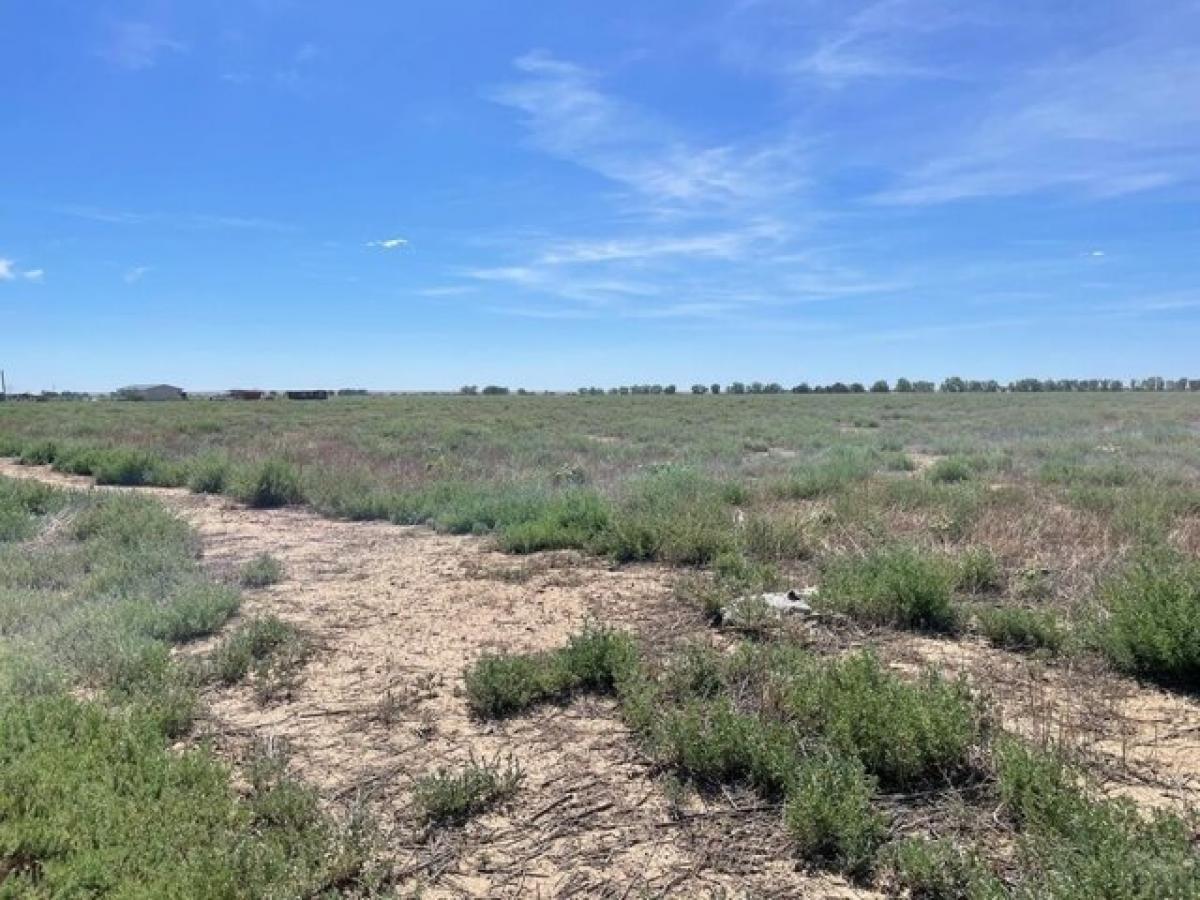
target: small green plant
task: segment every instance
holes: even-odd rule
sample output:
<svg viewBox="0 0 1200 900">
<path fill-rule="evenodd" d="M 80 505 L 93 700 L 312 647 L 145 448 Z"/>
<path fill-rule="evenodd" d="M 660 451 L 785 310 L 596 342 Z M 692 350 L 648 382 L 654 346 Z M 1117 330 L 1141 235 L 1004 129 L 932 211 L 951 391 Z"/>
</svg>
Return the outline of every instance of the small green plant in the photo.
<svg viewBox="0 0 1200 900">
<path fill-rule="evenodd" d="M 817 752 L 805 758 L 796 770 L 784 809 L 785 823 L 802 856 L 823 861 L 833 868 L 851 875 L 864 875 L 871 869 L 876 851 L 886 835 L 886 820 L 872 807 L 873 783 L 856 760 L 830 752 Z"/>
<path fill-rule="evenodd" d="M 219 680 L 227 684 L 232 684 L 244 680 L 255 665 L 263 663 L 289 646 L 303 646 L 303 639 L 296 629 L 274 616 L 266 616 L 250 619 L 241 625 L 214 649 L 210 662 L 212 671 Z"/>
<path fill-rule="evenodd" d="M 474 713 L 482 718 L 498 718 L 513 714 L 538 703 L 562 699 L 579 690 L 611 691 L 619 680 L 635 665 L 636 652 L 629 637 L 618 632 L 600 628 L 588 628 L 571 638 L 564 648 L 551 652 L 522 655 L 486 654 L 466 671 L 465 680 L 468 703 Z"/>
<path fill-rule="evenodd" d="M 955 585 L 958 590 L 973 594 L 981 594 L 1001 589 L 1003 579 L 999 563 L 993 553 L 987 547 L 974 547 L 966 550 L 955 559 Z"/>
<path fill-rule="evenodd" d="M 1003 649 L 1022 651 L 1043 650 L 1056 655 L 1062 650 L 1066 639 L 1066 632 L 1054 612 L 1004 606 L 980 609 L 976 614 L 981 632 L 992 644 Z"/>
<path fill-rule="evenodd" d="M 961 457 L 947 457 L 937 461 L 928 469 L 926 476 L 930 481 L 940 484 L 949 484 L 963 482 L 971 479 L 974 475 L 974 469 L 970 461 Z"/>
<path fill-rule="evenodd" d="M 820 590 L 822 600 L 836 610 L 868 623 L 945 632 L 955 630 L 959 621 L 952 599 L 954 573 L 943 558 L 914 548 L 897 547 L 874 550 L 864 555 L 836 559 L 826 567 Z"/>
<path fill-rule="evenodd" d="M 196 458 L 191 462 L 187 479 L 187 487 L 194 493 L 219 494 L 224 493 L 231 485 L 231 470 L 229 461 L 223 456 L 211 453 Z"/>
<path fill-rule="evenodd" d="M 1200 686 L 1200 564 L 1168 551 L 1148 551 L 1101 587 L 1101 604 L 1105 617 L 1099 627 L 1098 641 L 1103 652 L 1117 668 L 1130 673 L 1193 690 Z"/>
<path fill-rule="evenodd" d="M 283 566 L 277 559 L 268 553 L 263 552 L 243 565 L 239 571 L 238 579 L 242 586 L 250 588 L 261 588 L 275 584 L 283 579 Z"/>
<path fill-rule="evenodd" d="M 303 499 L 298 472 L 291 463 L 280 459 L 270 459 L 249 468 L 243 475 L 236 487 L 235 495 L 247 505 L 257 508 L 275 508 L 300 503 Z"/>
<path fill-rule="evenodd" d="M 907 838 L 889 846 L 887 855 L 894 885 L 915 900 L 969 900 L 1006 897 L 1007 893 L 974 851 L 959 847 L 945 839 Z"/>
<path fill-rule="evenodd" d="M 440 826 L 461 825 L 473 817 L 511 798 L 517 791 L 524 778 L 523 772 L 512 758 L 502 759 L 498 756 L 490 760 L 477 760 L 473 754 L 467 766 L 456 772 L 441 768 L 436 774 L 417 778 L 413 790 L 413 800 L 420 819 L 427 825 Z"/>
</svg>

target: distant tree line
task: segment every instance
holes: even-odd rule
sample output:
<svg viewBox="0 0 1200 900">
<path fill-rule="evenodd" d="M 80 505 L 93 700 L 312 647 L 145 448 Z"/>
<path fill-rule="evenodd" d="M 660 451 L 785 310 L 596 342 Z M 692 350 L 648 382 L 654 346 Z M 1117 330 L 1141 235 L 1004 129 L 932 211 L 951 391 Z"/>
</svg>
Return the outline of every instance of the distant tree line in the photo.
<svg viewBox="0 0 1200 900">
<path fill-rule="evenodd" d="M 724 387 L 719 383 L 691 385 L 690 392 L 695 395 L 714 394 L 854 394 L 877 393 L 1021 393 L 1044 392 L 1113 392 L 1130 391 L 1159 392 L 1200 391 L 1200 379 L 1168 379 L 1156 376 L 1139 379 L 1050 379 L 1024 378 L 1004 384 L 994 379 L 980 380 L 951 376 L 939 382 L 898 378 L 893 385 L 882 378 L 867 385 L 861 382 L 819 384 L 801 383 L 788 387 L 776 382 L 733 382 Z M 625 395 L 672 395 L 678 392 L 676 384 L 636 384 L 605 388 L 597 386 L 580 387 L 576 392 L 582 396 Z M 474 385 L 460 387 L 460 393 L 468 395 L 506 395 L 512 393 L 508 387 L 489 385 L 481 389 Z M 534 393 L 521 388 L 515 391 L 519 396 Z"/>
</svg>

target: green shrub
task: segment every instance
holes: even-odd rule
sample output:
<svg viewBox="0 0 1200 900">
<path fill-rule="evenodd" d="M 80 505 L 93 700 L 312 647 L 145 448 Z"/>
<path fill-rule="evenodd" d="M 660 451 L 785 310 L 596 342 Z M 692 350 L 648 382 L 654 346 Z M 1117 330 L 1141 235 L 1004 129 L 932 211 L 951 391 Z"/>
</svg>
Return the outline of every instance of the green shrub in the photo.
<svg viewBox="0 0 1200 900">
<path fill-rule="evenodd" d="M 413 790 L 413 800 L 422 822 L 436 826 L 458 825 L 512 797 L 518 789 L 524 777 L 522 771 L 511 758 L 502 762 L 500 758 L 480 761 L 472 757 L 468 765 L 457 773 L 441 768 L 436 774 L 417 778 Z"/>
<path fill-rule="evenodd" d="M 930 672 L 917 682 L 908 682 L 884 668 L 873 654 L 865 652 L 823 663 L 805 655 L 786 651 L 765 663 L 769 670 L 770 693 L 776 697 L 780 712 L 797 730 L 817 738 L 840 753 L 858 758 L 867 770 L 889 786 L 903 787 L 930 781 L 944 781 L 969 768 L 972 754 L 982 738 L 981 715 L 964 682 L 949 682 Z"/>
<path fill-rule="evenodd" d="M 235 487 L 235 496 L 247 505 L 257 508 L 276 508 L 300 503 L 303 499 L 298 472 L 292 464 L 282 459 L 270 459 L 250 467 L 243 475 Z"/>
<path fill-rule="evenodd" d="M 485 718 L 500 718 L 523 710 L 537 703 L 561 699 L 578 690 L 608 691 L 636 665 L 636 652 L 629 638 L 618 632 L 597 628 L 588 628 L 571 638 L 566 646 L 558 651 L 520 655 L 485 654 L 464 673 L 468 704 L 475 715 Z"/>
<path fill-rule="evenodd" d="M 253 588 L 260 588 L 275 584 L 283 579 L 283 568 L 281 563 L 274 557 L 268 553 L 260 553 L 242 566 L 239 572 L 239 581 L 244 587 Z"/>
<path fill-rule="evenodd" d="M 784 480 L 773 485 L 772 490 L 775 495 L 783 499 L 816 499 L 843 491 L 852 485 L 868 479 L 874 469 L 869 455 L 855 450 L 844 449 L 833 453 L 830 457 L 821 461 L 800 465 Z"/>
<path fill-rule="evenodd" d="M 974 474 L 974 469 L 970 461 L 961 457 L 947 457 L 936 462 L 928 469 L 926 476 L 930 481 L 940 484 L 960 483 L 971 479 Z"/>
<path fill-rule="evenodd" d="M 822 861 L 834 868 L 852 875 L 863 875 L 871 869 L 876 851 L 886 835 L 886 821 L 870 804 L 875 786 L 856 760 L 835 753 L 819 752 L 806 757 L 795 771 L 794 778 L 784 809 L 785 823 L 802 856 Z"/>
<path fill-rule="evenodd" d="M 1144 815 L 1129 799 L 1090 801 L 1081 785 L 1081 777 L 1052 752 L 1038 751 L 1009 738 L 997 747 L 996 759 L 1000 793 L 1006 810 L 1022 829 L 1019 848 L 1027 895 L 1065 900 L 1078 897 L 1101 897 L 1117 900 L 1148 900 L 1155 897 L 1200 897 L 1200 872 L 1193 842 L 1193 823 L 1160 809 Z"/>
<path fill-rule="evenodd" d="M 599 496 L 592 491 L 572 490 L 548 499 L 534 518 L 505 525 L 500 533 L 500 544 L 507 552 L 526 553 L 542 550 L 570 548 L 585 549 L 593 545 L 609 526 L 609 510 Z"/>
<path fill-rule="evenodd" d="M 887 855 L 895 886 L 915 900 L 970 900 L 1007 897 L 1008 893 L 998 879 L 990 873 L 975 851 L 961 848 L 944 839 L 907 838 L 891 845 Z"/>
<path fill-rule="evenodd" d="M 1101 649 L 1117 668 L 1130 673 L 1191 689 L 1200 688 L 1200 563 L 1163 551 L 1148 552 L 1101 586 L 1100 597 L 1105 617 L 1099 628 L 1098 638 Z"/>
<path fill-rule="evenodd" d="M 728 486 L 685 469 L 668 468 L 631 482 L 624 496 L 613 511 L 609 527 L 596 548 L 622 561 L 657 560 L 674 565 L 702 565 L 735 548 L 735 537 L 730 502 L 739 498 Z"/>
<path fill-rule="evenodd" d="M 813 543 L 803 522 L 795 518 L 789 519 L 759 515 L 750 515 L 739 532 L 740 544 L 745 554 L 752 559 L 762 561 L 806 560 L 813 555 Z"/>
<path fill-rule="evenodd" d="M 60 696 L 16 702 L 0 699 L 0 871 L 5 873 L 0 893 L 12 897 L 86 896 L 203 897 L 320 896 L 340 885 L 361 884 L 367 875 L 365 847 L 357 836 L 337 826 L 312 803 L 307 814 L 280 821 L 265 813 L 267 806 L 258 790 L 243 802 L 231 787 L 227 770 L 205 750 L 169 751 L 152 715 L 109 715 L 97 705 Z"/>
<path fill-rule="evenodd" d="M 68 501 L 68 494 L 37 482 L 0 477 L 0 543 L 20 541 L 32 537 L 37 531 L 37 519 L 65 507 Z"/>
<path fill-rule="evenodd" d="M 210 661 L 211 670 L 219 680 L 227 684 L 232 684 L 243 680 L 256 664 L 267 660 L 290 645 L 301 645 L 303 640 L 298 631 L 292 626 L 273 616 L 265 616 L 251 619 L 241 625 L 214 649 Z"/>
<path fill-rule="evenodd" d="M 777 796 L 786 792 L 799 761 L 798 744 L 792 732 L 781 724 L 737 711 L 727 697 L 689 700 L 673 708 L 660 710 L 652 725 L 651 744 L 657 757 L 683 773 L 711 785 L 741 782 L 754 787 L 768 796 Z"/>
<path fill-rule="evenodd" d="M 962 552 L 955 560 L 955 588 L 973 594 L 980 594 L 1000 589 L 1002 585 L 1002 575 L 998 561 L 992 552 L 986 547 L 975 547 Z"/>
<path fill-rule="evenodd" d="M 120 449 L 111 449 L 97 453 L 89 463 L 97 484 L 104 484 L 124 486 L 138 486 L 157 483 L 156 475 L 162 464 L 158 458 L 151 454 L 143 451 Z"/>
<path fill-rule="evenodd" d="M 838 611 L 865 622 L 936 631 L 952 631 L 957 625 L 958 617 L 952 601 L 953 573 L 943 558 L 911 548 L 901 547 L 869 551 L 866 555 L 837 559 L 826 567 L 820 590 L 822 601 Z"/>
<path fill-rule="evenodd" d="M 22 449 L 18 458 L 20 464 L 29 466 L 38 465 L 51 465 L 55 460 L 58 454 L 58 444 L 53 441 L 39 441 L 25 445 Z"/>
<path fill-rule="evenodd" d="M 977 616 L 982 633 L 993 645 L 1005 649 L 1023 651 L 1044 650 L 1056 654 L 1062 650 L 1066 637 L 1066 633 L 1054 612 L 1012 607 L 997 607 L 978 610 Z"/>
<path fill-rule="evenodd" d="M 188 466 L 187 486 L 192 493 L 221 494 L 231 487 L 231 465 L 226 457 L 216 454 L 208 454 L 193 459 Z"/>
<path fill-rule="evenodd" d="M 236 612 L 241 601 L 236 590 L 197 579 L 183 582 L 172 591 L 168 602 L 133 605 L 140 630 L 152 637 L 172 642 L 182 642 L 212 634 Z"/>
</svg>

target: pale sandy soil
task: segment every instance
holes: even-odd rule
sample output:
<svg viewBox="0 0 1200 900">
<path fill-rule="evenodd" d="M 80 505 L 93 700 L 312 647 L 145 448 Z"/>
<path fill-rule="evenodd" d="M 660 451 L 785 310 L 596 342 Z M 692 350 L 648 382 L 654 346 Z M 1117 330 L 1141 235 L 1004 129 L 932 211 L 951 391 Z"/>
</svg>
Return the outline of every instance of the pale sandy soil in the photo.
<svg viewBox="0 0 1200 900">
<path fill-rule="evenodd" d="M 396 863 L 401 894 L 422 890 L 422 897 L 872 897 L 838 879 L 799 872 L 775 811 L 746 812 L 752 801 L 730 796 L 672 817 L 662 788 L 608 701 L 585 699 L 497 724 L 473 721 L 460 694 L 464 668 L 487 649 L 530 650 L 558 647 L 587 620 L 612 623 L 667 643 L 697 627 L 670 597 L 670 572 L 650 566 L 616 568 L 572 554 L 542 554 L 524 559 L 499 554 L 480 538 L 440 535 L 422 528 L 331 521 L 302 510 L 249 510 L 220 498 L 167 489 L 142 489 L 168 504 L 199 533 L 207 565 L 226 575 L 257 554 L 267 552 L 282 562 L 286 578 L 268 589 L 247 593 L 242 615 L 271 612 L 305 630 L 317 647 L 290 699 L 261 705 L 246 686 L 212 693 L 200 731 L 235 762 L 260 741 L 287 741 L 295 774 L 313 784 L 332 806 L 363 802 L 382 827 L 386 852 Z M 409 795 L 414 778 L 466 762 L 471 757 L 513 757 L 526 776 L 514 802 L 459 829 L 425 836 L 414 822 Z M 86 488 L 89 480 L 0 461 L 0 474 Z M 394 715 L 379 715 L 390 695 Z"/>
</svg>

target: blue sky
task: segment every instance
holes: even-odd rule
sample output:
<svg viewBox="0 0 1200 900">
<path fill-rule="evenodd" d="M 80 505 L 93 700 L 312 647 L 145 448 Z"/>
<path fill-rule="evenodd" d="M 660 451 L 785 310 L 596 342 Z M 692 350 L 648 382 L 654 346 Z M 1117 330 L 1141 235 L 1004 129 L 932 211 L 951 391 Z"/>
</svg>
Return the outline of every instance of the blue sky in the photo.
<svg viewBox="0 0 1200 900">
<path fill-rule="evenodd" d="M 689 0 L 680 3 L 355 1 L 0 1 L 0 363 L 17 389 L 96 389 L 159 379 L 198 389 L 256 385 L 450 389 L 467 382 L 550 388 L 652 382 L 1045 376 L 1200 375 L 1200 4 L 1192 0 L 825 0 Z"/>
</svg>

